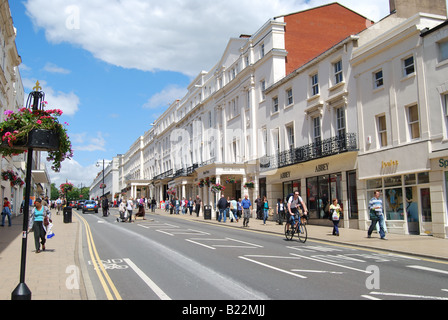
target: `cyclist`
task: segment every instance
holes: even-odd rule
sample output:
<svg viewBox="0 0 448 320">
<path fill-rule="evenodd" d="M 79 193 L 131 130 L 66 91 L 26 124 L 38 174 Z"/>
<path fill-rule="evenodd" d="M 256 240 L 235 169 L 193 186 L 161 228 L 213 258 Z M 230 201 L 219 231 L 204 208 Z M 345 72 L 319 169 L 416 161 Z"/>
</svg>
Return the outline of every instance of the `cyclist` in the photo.
<svg viewBox="0 0 448 320">
<path fill-rule="evenodd" d="M 288 201 L 287 210 L 288 215 L 287 220 L 290 223 L 287 223 L 287 231 L 289 231 L 290 225 L 294 227 L 296 223 L 300 223 L 300 219 L 299 208 L 302 207 L 303 213 L 305 216 L 308 214 L 308 210 L 303 200 L 300 196 L 298 191 L 295 191 L 293 196 L 289 197 Z"/>
</svg>

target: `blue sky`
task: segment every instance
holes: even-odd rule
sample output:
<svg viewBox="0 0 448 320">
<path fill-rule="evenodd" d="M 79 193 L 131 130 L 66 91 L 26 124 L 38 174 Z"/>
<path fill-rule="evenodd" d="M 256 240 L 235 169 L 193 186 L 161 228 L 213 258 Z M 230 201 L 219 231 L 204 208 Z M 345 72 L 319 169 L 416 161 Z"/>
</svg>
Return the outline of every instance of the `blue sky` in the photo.
<svg viewBox="0 0 448 320">
<path fill-rule="evenodd" d="M 181 99 L 191 80 L 202 70 L 208 71 L 220 58 L 230 37 L 253 33 L 270 18 L 331 2 L 318 0 L 228 0 L 224 1 L 192 0 L 161 1 L 149 0 L 11 0 L 10 5 L 14 25 L 17 29 L 16 45 L 23 62 L 20 69 L 27 96 L 35 82 L 39 80 L 47 97 L 50 108 L 61 108 L 64 112 L 63 120 L 71 124 L 68 128 L 75 154 L 73 161 L 63 162 L 61 174 L 50 173 L 52 181 L 58 185 L 67 179 L 76 185 L 90 185 L 99 170 L 95 165 L 98 160 L 107 159 L 126 152 L 135 140 L 150 128 L 150 124 L 176 99 Z M 340 3 L 375 21 L 388 14 L 389 0 L 370 1 L 348 0 Z"/>
</svg>

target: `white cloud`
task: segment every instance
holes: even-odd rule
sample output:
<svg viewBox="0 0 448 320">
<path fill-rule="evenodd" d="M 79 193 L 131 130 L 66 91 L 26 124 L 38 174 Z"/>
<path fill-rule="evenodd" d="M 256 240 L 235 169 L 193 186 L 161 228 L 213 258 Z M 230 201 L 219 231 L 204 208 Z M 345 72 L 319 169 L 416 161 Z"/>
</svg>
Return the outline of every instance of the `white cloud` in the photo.
<svg viewBox="0 0 448 320">
<path fill-rule="evenodd" d="M 80 101 L 79 97 L 73 92 L 67 93 L 60 91 L 55 91 L 52 87 L 48 86 L 45 81 L 41 81 L 40 84 L 43 89 L 45 93 L 45 99 L 48 103 L 48 107 L 51 109 L 61 109 L 64 113 L 64 115 L 71 116 L 75 115 L 79 109 Z M 23 78 L 22 81 L 25 89 L 31 92 L 35 84 L 32 79 Z"/>
<path fill-rule="evenodd" d="M 95 164 L 85 167 L 84 167 L 76 161 L 72 159 L 73 160 L 65 160 L 62 164 L 60 173 L 56 173 L 50 169 L 51 164 L 47 162 L 47 170 L 50 176 L 51 183 L 55 183 L 56 187 L 63 183 L 67 180 L 67 181 L 72 183 L 76 186 L 78 186 L 82 183 L 83 186 L 89 186 L 97 175 L 99 171 Z"/>
<path fill-rule="evenodd" d="M 161 107 L 165 109 L 168 106 L 172 104 L 175 100 L 180 99 L 186 95 L 187 90 L 174 85 L 175 86 L 169 86 L 158 93 L 154 95 L 144 104 L 143 108 L 150 109 L 155 109 Z"/>
<path fill-rule="evenodd" d="M 44 68 L 45 71 L 52 73 L 66 74 L 70 74 L 71 72 L 70 70 L 66 69 L 63 68 L 56 65 L 52 63 L 47 63 Z"/>
<path fill-rule="evenodd" d="M 86 151 L 90 152 L 99 151 L 106 151 L 105 147 L 106 141 L 103 136 L 102 132 L 97 132 L 97 136 L 93 138 L 91 133 L 79 133 L 81 134 L 71 133 L 70 138 L 72 142 L 74 152 L 81 151 Z"/>
<path fill-rule="evenodd" d="M 36 27 L 44 29 L 47 39 L 54 43 L 67 42 L 81 47 L 90 52 L 97 58 L 114 65 L 126 68 L 134 68 L 146 71 L 155 71 L 162 70 L 180 72 L 194 76 L 202 70 L 208 71 L 219 59 L 229 39 L 240 35 L 253 33 L 269 19 L 279 15 L 290 13 L 331 2 L 320 0 L 228 0 L 224 1 L 182 0 L 161 1 L 157 0 L 131 0 L 121 1 L 99 0 L 77 0 L 75 5 L 69 5 L 66 0 L 27 0 L 25 4 L 27 12 Z M 369 1 L 341 0 L 340 3 L 371 19 L 377 20 L 388 14 L 389 0 Z"/>
</svg>

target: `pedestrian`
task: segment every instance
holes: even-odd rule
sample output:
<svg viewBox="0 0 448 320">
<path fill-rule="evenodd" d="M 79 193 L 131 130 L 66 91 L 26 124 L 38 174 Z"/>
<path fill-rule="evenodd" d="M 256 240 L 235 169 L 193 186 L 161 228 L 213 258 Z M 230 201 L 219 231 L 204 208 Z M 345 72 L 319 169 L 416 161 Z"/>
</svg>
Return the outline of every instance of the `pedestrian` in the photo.
<svg viewBox="0 0 448 320">
<path fill-rule="evenodd" d="M 269 211 L 269 206 L 268 201 L 266 196 L 264 196 L 263 199 L 263 225 L 266 225 L 266 220 L 268 219 Z"/>
<path fill-rule="evenodd" d="M 132 196 L 127 202 L 126 211 L 127 209 L 128 213 L 129 222 L 132 222 L 132 217 L 134 204 Z"/>
<path fill-rule="evenodd" d="M 251 209 L 252 205 L 250 200 L 248 199 L 248 195 L 246 194 L 244 199 L 242 200 L 241 205 L 242 205 L 244 218 L 243 223 L 243 227 L 249 227 L 248 225 L 250 218 L 251 213 Z"/>
<path fill-rule="evenodd" d="M 378 222 L 379 224 L 380 229 L 379 232 L 380 236 L 382 240 L 387 240 L 385 237 L 385 231 L 383 225 L 384 221 L 383 206 L 382 200 L 380 198 L 380 191 L 375 191 L 374 193 L 374 197 L 369 201 L 370 217 L 372 221 L 371 225 L 368 231 L 368 238 L 371 238 L 371 235 Z"/>
<path fill-rule="evenodd" d="M 230 202 L 230 215 L 231 221 L 232 223 L 234 219 L 235 220 L 238 222 L 237 209 L 237 202 L 233 196 L 232 199 Z"/>
<path fill-rule="evenodd" d="M 227 205 L 227 201 L 223 193 L 220 199 L 217 204 L 217 207 L 219 211 L 218 222 L 221 222 L 222 218 L 224 223 L 226 222 L 226 215 Z M 223 217 L 224 215 L 224 219 Z"/>
<path fill-rule="evenodd" d="M 108 216 L 109 204 L 107 197 L 103 197 L 102 203 L 103 217 L 104 217 Z"/>
<path fill-rule="evenodd" d="M 181 204 L 181 211 L 184 216 L 187 212 L 187 205 L 188 207 L 185 197 L 182 197 Z"/>
<path fill-rule="evenodd" d="M 193 201 L 191 197 L 190 196 L 188 203 L 188 209 L 191 217 L 193 210 Z"/>
<path fill-rule="evenodd" d="M 117 218 L 117 222 L 121 221 L 118 219 L 121 219 L 122 222 L 125 222 L 127 219 L 126 208 L 126 204 L 124 202 L 120 202 L 119 209 L 120 218 L 119 218 Z"/>
<path fill-rule="evenodd" d="M 155 198 L 153 197 L 151 201 L 151 211 L 154 212 L 155 212 L 156 206 L 157 206 L 157 202 Z"/>
<path fill-rule="evenodd" d="M 195 210 L 197 217 L 199 217 L 200 209 L 202 205 L 202 202 L 198 194 L 195 201 Z"/>
<path fill-rule="evenodd" d="M 256 215 L 258 216 L 255 218 L 260 220 L 262 219 L 263 209 L 263 203 L 259 195 L 258 198 L 254 201 L 256 204 Z"/>
<path fill-rule="evenodd" d="M 138 217 L 143 217 L 143 220 L 147 220 L 145 218 L 145 203 L 143 198 L 141 198 L 138 205 L 138 211 L 135 216 L 135 220 Z"/>
<path fill-rule="evenodd" d="M 285 206 L 282 199 L 279 198 L 278 201 L 277 205 L 278 221 L 279 225 L 282 225 L 284 220 L 285 220 Z"/>
<path fill-rule="evenodd" d="M 175 214 L 179 214 L 180 210 L 180 202 L 177 196 L 174 201 L 175 209 Z"/>
<path fill-rule="evenodd" d="M 336 236 L 339 236 L 339 230 L 338 225 L 341 217 L 342 211 L 337 198 L 332 199 L 332 203 L 329 208 L 331 217 L 333 222 L 333 230 L 332 234 Z"/>
<path fill-rule="evenodd" d="M 34 234 L 35 245 L 36 253 L 40 253 L 40 244 L 42 244 L 42 250 L 44 251 L 46 250 L 45 246 L 46 242 L 46 226 L 53 221 L 51 221 L 51 213 L 48 207 L 42 205 L 42 199 L 38 198 L 35 201 L 35 206 L 33 209 L 29 222 L 28 231 L 33 230 Z"/>
<path fill-rule="evenodd" d="M 9 202 L 7 197 L 4 198 L 2 213 L 2 222 L 1 226 L 4 227 L 5 223 L 5 219 L 7 215 L 8 218 L 8 226 L 11 227 L 11 206 L 10 202 Z"/>
<path fill-rule="evenodd" d="M 239 198 L 237 204 L 237 223 L 238 221 L 242 216 L 243 209 L 242 206 L 242 200 L 243 199 Z"/>
</svg>

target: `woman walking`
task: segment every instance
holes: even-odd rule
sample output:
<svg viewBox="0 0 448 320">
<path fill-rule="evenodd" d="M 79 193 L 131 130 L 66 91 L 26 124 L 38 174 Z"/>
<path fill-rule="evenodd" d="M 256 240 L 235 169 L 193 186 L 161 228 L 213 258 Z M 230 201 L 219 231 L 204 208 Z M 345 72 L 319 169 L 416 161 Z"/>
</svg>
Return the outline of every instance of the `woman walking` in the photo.
<svg viewBox="0 0 448 320">
<path fill-rule="evenodd" d="M 32 228 L 34 234 L 36 253 L 40 253 L 40 243 L 42 245 L 42 250 L 45 251 L 46 235 L 45 224 L 51 222 L 51 213 L 47 207 L 42 206 L 42 200 L 39 198 L 35 200 L 35 207 L 32 212 L 29 224 L 29 232 Z"/>
<path fill-rule="evenodd" d="M 330 215 L 334 225 L 332 234 L 336 236 L 339 236 L 339 231 L 338 226 L 341 216 L 342 210 L 339 204 L 338 203 L 338 199 L 334 198 L 333 201 L 332 206 L 331 204 L 329 208 L 330 212 Z"/>
<path fill-rule="evenodd" d="M 11 227 L 11 205 L 6 196 L 4 199 L 2 214 L 2 222 L 1 226 L 4 227 L 6 215 L 8 218 L 8 226 Z"/>
<path fill-rule="evenodd" d="M 268 201 L 266 196 L 264 196 L 263 199 L 263 224 L 266 225 L 266 220 L 268 219 L 269 209 Z"/>
</svg>

